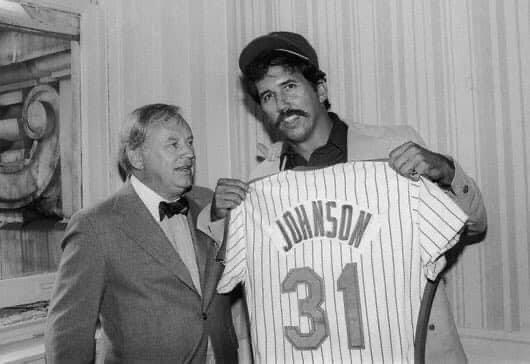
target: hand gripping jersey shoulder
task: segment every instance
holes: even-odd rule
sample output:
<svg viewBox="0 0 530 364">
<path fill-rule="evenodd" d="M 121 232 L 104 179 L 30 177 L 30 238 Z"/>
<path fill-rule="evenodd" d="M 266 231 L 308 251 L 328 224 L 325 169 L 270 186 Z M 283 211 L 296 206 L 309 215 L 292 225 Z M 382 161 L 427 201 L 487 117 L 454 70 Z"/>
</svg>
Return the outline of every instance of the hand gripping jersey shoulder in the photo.
<svg viewBox="0 0 530 364">
<path fill-rule="evenodd" d="M 218 286 L 220 292 L 228 292 L 239 282 L 245 282 L 255 362 L 262 363 L 412 362 L 415 326 L 426 277 L 435 279 L 437 259 L 456 243 L 467 216 L 437 187 L 426 179 L 415 182 L 400 176 L 383 162 L 351 162 L 322 169 L 307 171 L 286 171 L 252 182 L 246 200 L 231 213 L 226 241 L 225 271 Z"/>
</svg>

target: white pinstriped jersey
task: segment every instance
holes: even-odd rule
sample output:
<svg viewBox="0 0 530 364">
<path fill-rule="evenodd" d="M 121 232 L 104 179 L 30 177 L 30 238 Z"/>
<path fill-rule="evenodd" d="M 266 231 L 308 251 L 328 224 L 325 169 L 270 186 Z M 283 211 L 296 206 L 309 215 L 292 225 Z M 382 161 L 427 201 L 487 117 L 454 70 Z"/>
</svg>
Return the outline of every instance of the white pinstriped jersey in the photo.
<svg viewBox="0 0 530 364">
<path fill-rule="evenodd" d="M 426 180 L 412 181 L 400 176 L 384 162 L 350 162 L 312 171 L 285 171 L 253 182 L 244 202 L 231 212 L 226 241 L 225 271 L 218 285 L 218 292 L 228 292 L 242 280 L 245 284 L 249 311 L 254 358 L 257 363 L 405 363 L 414 361 L 413 342 L 416 322 L 427 274 L 434 279 L 433 267 L 437 258 L 455 244 L 467 217 L 438 187 Z"/>
</svg>

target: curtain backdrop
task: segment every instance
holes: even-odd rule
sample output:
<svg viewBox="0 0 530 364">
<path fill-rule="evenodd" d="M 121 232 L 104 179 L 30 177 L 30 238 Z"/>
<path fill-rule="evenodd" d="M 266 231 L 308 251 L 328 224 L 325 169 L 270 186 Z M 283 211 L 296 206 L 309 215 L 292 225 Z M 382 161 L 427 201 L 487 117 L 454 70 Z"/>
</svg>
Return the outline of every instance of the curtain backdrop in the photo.
<svg viewBox="0 0 530 364">
<path fill-rule="evenodd" d="M 409 124 L 417 129 L 433 150 L 453 156 L 478 183 L 484 196 L 489 218 L 489 229 L 485 241 L 466 248 L 448 277 L 449 293 L 457 322 L 463 336 L 505 340 L 530 345 L 530 273 L 529 268 L 530 144 L 530 4 L 527 0 L 200 0 L 100 0 L 104 14 L 105 40 L 97 46 L 105 48 L 107 93 L 101 100 L 107 111 L 107 130 L 100 133 L 109 139 L 109 154 L 114 148 L 120 119 L 133 108 L 149 102 L 171 102 L 180 105 L 195 134 L 198 160 L 197 182 L 214 188 L 217 178 L 228 176 L 245 178 L 256 163 L 257 143 L 269 143 L 255 106 L 248 102 L 240 87 L 237 60 L 241 48 L 254 37 L 275 30 L 289 30 L 303 33 L 316 48 L 322 68 L 327 74 L 332 110 L 347 119 L 372 124 Z M 117 186 L 114 172 L 110 172 L 109 186 Z"/>
</svg>

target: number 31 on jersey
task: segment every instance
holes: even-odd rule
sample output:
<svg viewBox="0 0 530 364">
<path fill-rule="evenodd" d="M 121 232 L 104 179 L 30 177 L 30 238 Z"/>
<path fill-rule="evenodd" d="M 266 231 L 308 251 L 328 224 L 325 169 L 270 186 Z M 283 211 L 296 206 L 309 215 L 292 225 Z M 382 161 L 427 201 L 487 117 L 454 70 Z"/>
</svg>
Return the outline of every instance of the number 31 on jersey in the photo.
<svg viewBox="0 0 530 364">
<path fill-rule="evenodd" d="M 327 313 L 322 307 L 325 295 L 324 281 L 314 270 L 308 267 L 290 269 L 282 283 L 282 293 L 296 292 L 298 284 L 304 284 L 307 288 L 307 297 L 298 300 L 298 307 L 299 315 L 309 318 L 311 330 L 306 333 L 302 332 L 298 326 L 284 326 L 284 332 L 286 337 L 293 346 L 299 350 L 310 350 L 317 349 L 329 335 L 329 329 Z M 337 289 L 342 292 L 345 316 L 343 320 L 339 320 L 338 324 L 346 325 L 349 348 L 364 349 L 364 342 L 358 278 L 357 263 L 348 263 L 344 267 L 337 281 Z"/>
</svg>

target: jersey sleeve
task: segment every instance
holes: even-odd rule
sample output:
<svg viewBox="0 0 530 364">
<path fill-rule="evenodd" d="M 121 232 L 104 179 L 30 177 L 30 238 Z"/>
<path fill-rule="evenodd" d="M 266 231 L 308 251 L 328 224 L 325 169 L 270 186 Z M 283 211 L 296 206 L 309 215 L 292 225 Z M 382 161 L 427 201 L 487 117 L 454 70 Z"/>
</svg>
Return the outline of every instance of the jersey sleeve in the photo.
<svg viewBox="0 0 530 364">
<path fill-rule="evenodd" d="M 438 274 L 445 266 L 445 259 L 439 259 L 443 254 L 457 243 L 461 232 L 468 218 L 468 217 L 457 204 L 453 201 L 437 186 L 423 177 L 420 181 L 418 208 L 418 216 L 419 234 L 424 271 L 428 279 L 434 280 Z"/>
<path fill-rule="evenodd" d="M 246 245 L 244 220 L 244 203 L 231 211 L 227 226 L 225 230 L 224 244 L 226 249 L 224 258 L 225 268 L 217 287 L 218 293 L 229 293 L 236 285 L 244 280 L 246 272 Z"/>
</svg>

